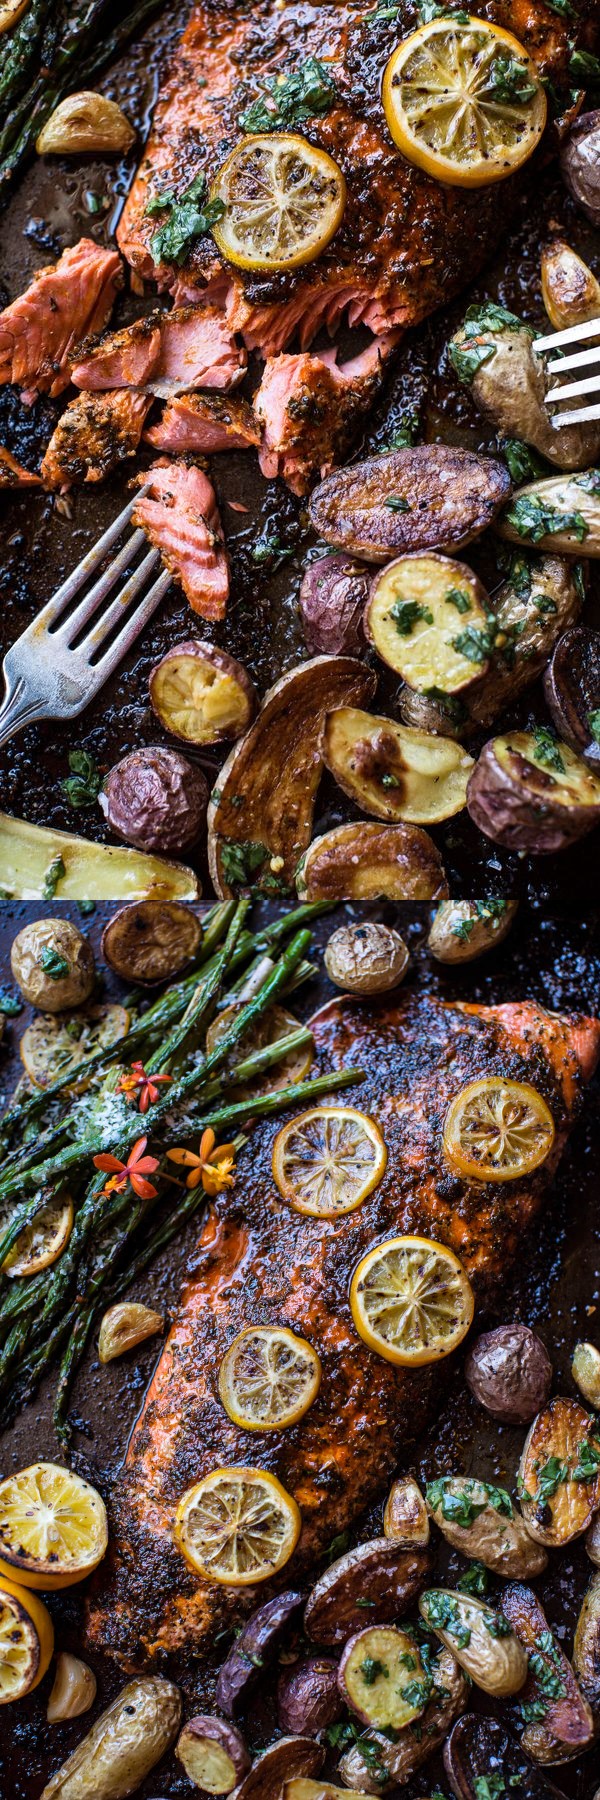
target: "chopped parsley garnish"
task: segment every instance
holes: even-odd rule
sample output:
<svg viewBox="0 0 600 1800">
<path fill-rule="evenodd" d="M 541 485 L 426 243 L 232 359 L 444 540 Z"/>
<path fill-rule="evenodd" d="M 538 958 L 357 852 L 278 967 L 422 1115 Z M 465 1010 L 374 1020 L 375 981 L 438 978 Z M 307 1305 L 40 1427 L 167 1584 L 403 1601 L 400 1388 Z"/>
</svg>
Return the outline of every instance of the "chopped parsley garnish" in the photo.
<svg viewBox="0 0 600 1800">
<path fill-rule="evenodd" d="M 469 625 L 465 630 L 452 640 L 453 648 L 471 662 L 479 665 L 485 661 L 493 648 L 493 637 L 488 630 Z"/>
<path fill-rule="evenodd" d="M 575 10 L 570 0 L 546 0 L 547 7 L 558 15 L 568 18 L 575 18 L 576 14 Z"/>
<path fill-rule="evenodd" d="M 66 873 L 66 868 L 62 857 L 59 853 L 52 861 L 46 871 L 43 882 L 41 898 L 51 900 L 55 896 L 59 883 Z"/>
<path fill-rule="evenodd" d="M 600 1469 L 600 1451 L 590 1443 L 588 1439 L 583 1439 L 579 1446 L 577 1462 L 570 1472 L 570 1480 L 585 1482 L 594 1480 Z"/>
<path fill-rule="evenodd" d="M 457 1589 L 467 1594 L 483 1597 L 487 1595 L 489 1584 L 489 1577 L 487 1569 L 481 1561 L 475 1560 L 457 1581 Z"/>
<path fill-rule="evenodd" d="M 433 686 L 423 690 L 424 696 L 433 700 L 439 705 L 442 711 L 446 713 L 448 718 L 458 726 L 465 722 L 467 715 L 464 703 L 454 696 L 448 694 L 441 688 Z"/>
<path fill-rule="evenodd" d="M 502 451 L 509 469 L 512 480 L 518 484 L 524 484 L 547 472 L 543 463 L 532 451 L 528 445 L 521 440 L 508 438 L 502 445 Z"/>
<path fill-rule="evenodd" d="M 518 597 L 526 600 L 530 595 L 533 576 L 533 560 L 528 560 L 517 551 L 505 545 L 501 545 L 499 553 L 500 563 L 506 582 Z"/>
<path fill-rule="evenodd" d="M 194 243 L 202 236 L 210 232 L 212 225 L 222 217 L 225 211 L 224 202 L 218 198 L 205 204 L 206 176 L 201 171 L 179 198 L 171 191 L 155 195 L 146 205 L 146 213 L 152 217 L 162 212 L 168 216 L 150 240 L 150 251 L 155 265 L 165 262 L 180 265 L 185 261 Z"/>
<path fill-rule="evenodd" d="M 102 779 L 92 756 L 86 750 L 75 750 L 70 752 L 68 758 L 71 775 L 61 782 L 61 789 L 70 805 L 77 809 L 84 808 L 95 804 L 102 784 Z"/>
<path fill-rule="evenodd" d="M 574 484 L 579 487 L 595 496 L 600 497 L 600 469 L 593 468 L 582 474 L 574 477 Z"/>
<path fill-rule="evenodd" d="M 584 566 L 581 562 L 577 562 L 572 565 L 572 579 L 579 599 L 584 602 L 586 598 L 586 583 L 584 570 Z"/>
<path fill-rule="evenodd" d="M 600 708 L 588 713 L 587 718 L 588 726 L 591 735 L 595 742 L 600 743 Z"/>
<path fill-rule="evenodd" d="M 419 429 L 419 415 L 416 408 L 411 408 L 399 421 L 389 442 L 382 446 L 378 453 L 383 454 L 398 449 L 413 446 Z"/>
<path fill-rule="evenodd" d="M 354 1724 L 348 1721 L 342 1721 L 326 1728 L 324 1735 L 327 1744 L 335 1750 L 353 1747 L 358 1749 L 369 1772 L 376 1781 L 383 1784 L 389 1783 L 389 1772 L 379 1760 L 379 1746 L 371 1741 L 366 1735 L 362 1735 Z"/>
<path fill-rule="evenodd" d="M 486 85 L 486 93 L 491 94 L 498 103 L 506 105 L 525 104 L 536 96 L 536 86 L 530 79 L 527 64 L 507 51 L 498 51 L 491 66 L 490 78 Z"/>
<path fill-rule="evenodd" d="M 463 918 L 458 920 L 451 928 L 452 932 L 460 941 L 467 942 L 477 921 L 495 925 L 499 922 L 506 910 L 507 900 L 491 898 L 485 901 L 464 902 L 465 906 L 471 909 Z M 488 1503 L 494 1504 L 489 1498 L 489 1494 L 504 1494 L 504 1490 L 490 1488 L 486 1483 L 486 1489 L 488 1494 Z M 506 1501 L 511 1497 L 505 1495 Z M 496 1510 L 503 1510 L 497 1506 Z"/>
<path fill-rule="evenodd" d="M 471 1629 L 462 1621 L 458 1604 L 451 1594 L 443 1590 L 431 1590 L 422 1596 L 426 1609 L 427 1622 L 435 1629 L 445 1630 L 454 1640 L 459 1647 L 467 1647 L 471 1639 Z"/>
<path fill-rule="evenodd" d="M 430 609 L 416 601 L 398 599 L 391 606 L 389 615 L 394 621 L 399 635 L 403 637 L 410 636 L 416 624 L 421 621 L 432 625 L 434 621 Z"/>
<path fill-rule="evenodd" d="M 460 381 L 468 385 L 472 383 L 479 369 L 497 354 L 497 345 L 483 340 L 479 342 L 465 343 L 451 342 L 448 347 L 448 356 L 454 370 Z"/>
<path fill-rule="evenodd" d="M 560 1461 L 559 1457 L 553 1456 L 548 1459 L 546 1463 L 536 1470 L 537 1478 L 537 1484 L 536 1491 L 533 1497 L 539 1506 L 544 1506 L 557 1491 L 560 1485 L 568 1480 L 568 1463 Z"/>
<path fill-rule="evenodd" d="M 529 1655 L 529 1669 L 534 1676 L 539 1690 L 539 1695 L 533 1701 L 522 1706 L 522 1716 L 525 1722 L 536 1722 L 545 1716 L 550 1701 L 565 1697 L 567 1691 L 563 1680 L 560 1654 L 554 1642 L 550 1631 L 546 1630 L 540 1636 L 538 1649 Z"/>
<path fill-rule="evenodd" d="M 415 1656 L 407 1652 L 400 1655 L 398 1659 L 399 1664 L 409 1670 L 414 1670 L 417 1666 L 417 1660 Z"/>
<path fill-rule="evenodd" d="M 470 305 L 466 312 L 463 327 L 465 337 L 470 338 L 477 337 L 483 329 L 499 331 L 519 329 L 528 331 L 531 329 L 518 316 L 494 301 L 484 301 Z"/>
<path fill-rule="evenodd" d="M 7 1017 L 14 1017 L 20 1014 L 23 1008 L 23 1003 L 17 996 L 4 991 L 0 991 L 0 1013 Z"/>
<path fill-rule="evenodd" d="M 531 597 L 532 603 L 535 607 L 537 612 L 542 616 L 556 615 L 557 611 L 557 605 L 550 595 L 539 593 L 533 593 Z"/>
<path fill-rule="evenodd" d="M 66 958 L 48 945 L 42 948 L 38 961 L 41 967 L 52 980 L 57 981 L 62 979 L 69 974 L 69 964 Z"/>
<path fill-rule="evenodd" d="M 483 1622 L 489 1634 L 496 1639 L 502 1639 L 512 1634 L 512 1627 L 501 1611 L 496 1614 L 492 1613 L 484 1615 Z"/>
<path fill-rule="evenodd" d="M 418 1679 L 406 1685 L 402 1691 L 402 1697 L 407 1705 L 422 1709 L 426 1706 L 430 1696 L 432 1684 L 430 1680 L 424 1679 Z"/>
<path fill-rule="evenodd" d="M 252 877 L 264 864 L 269 855 L 268 849 L 260 842 L 249 840 L 244 841 L 222 840 L 220 846 L 220 857 L 223 874 L 227 883 L 233 885 L 253 885 Z"/>
<path fill-rule="evenodd" d="M 400 513 L 405 513 L 411 510 L 408 501 L 403 497 L 395 495 L 391 495 L 384 501 L 384 505 L 390 510 Z"/>
<path fill-rule="evenodd" d="M 350 1535 L 349 1531 L 344 1531 L 334 1537 L 322 1555 L 330 1562 L 335 1560 L 348 1550 L 350 1542 Z"/>
<path fill-rule="evenodd" d="M 457 588 L 450 589 L 445 597 L 445 604 L 454 606 L 460 614 L 465 614 L 471 611 L 471 602 L 467 593 Z"/>
<path fill-rule="evenodd" d="M 585 87 L 600 85 L 600 60 L 592 53 L 579 49 L 573 49 L 570 56 L 569 67 L 569 74 L 579 85 Z"/>
<path fill-rule="evenodd" d="M 389 789 L 393 788 L 397 789 L 401 787 L 401 782 L 397 776 L 391 772 L 385 772 L 381 778 L 381 785 L 385 788 Z"/>
<path fill-rule="evenodd" d="M 500 1800 L 506 1793 L 504 1778 L 501 1774 L 492 1774 L 476 1777 L 473 1784 L 476 1800 Z"/>
<path fill-rule="evenodd" d="M 339 97 L 337 87 L 329 69 L 315 57 L 309 57 L 296 71 L 279 76 L 270 76 L 265 79 L 262 95 L 255 99 L 237 120 L 242 131 L 251 134 L 284 130 L 315 117 L 322 117 L 332 109 Z"/>
<path fill-rule="evenodd" d="M 467 1483 L 464 1488 L 455 1493 L 449 1490 L 447 1484 L 449 1478 L 442 1477 L 427 1486 L 426 1493 L 427 1502 L 434 1512 L 439 1509 L 446 1520 L 454 1522 L 464 1529 L 469 1529 L 476 1519 L 486 1509 L 487 1499 L 478 1502 L 469 1497 Z"/>
<path fill-rule="evenodd" d="M 250 553 L 253 562 L 258 565 L 269 564 L 275 569 L 294 554 L 294 546 L 284 542 L 273 529 L 267 528 L 265 532 L 257 539 Z"/>
<path fill-rule="evenodd" d="M 588 526 L 583 516 L 579 511 L 563 512 L 536 495 L 523 495 L 516 498 L 509 506 L 504 517 L 520 536 L 530 538 L 533 543 L 539 542 L 546 536 L 569 531 L 581 542 L 588 534 Z"/>
<path fill-rule="evenodd" d="M 543 726 L 539 726 L 534 729 L 533 735 L 534 741 L 534 753 L 536 761 L 543 766 L 559 773 L 565 773 L 565 765 L 556 739 L 551 730 Z"/>
<path fill-rule="evenodd" d="M 360 1665 L 360 1672 L 366 1686 L 373 1686 L 376 1680 L 380 1678 L 389 1679 L 389 1668 L 380 1660 L 367 1655 L 364 1660 Z"/>
</svg>

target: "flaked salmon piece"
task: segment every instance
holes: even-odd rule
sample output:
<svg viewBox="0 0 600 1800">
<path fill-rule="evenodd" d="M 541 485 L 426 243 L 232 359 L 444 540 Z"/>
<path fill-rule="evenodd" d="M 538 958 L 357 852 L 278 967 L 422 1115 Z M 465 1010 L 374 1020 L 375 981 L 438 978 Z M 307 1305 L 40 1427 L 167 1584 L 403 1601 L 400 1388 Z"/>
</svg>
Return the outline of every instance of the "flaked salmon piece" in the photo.
<svg viewBox="0 0 600 1800">
<path fill-rule="evenodd" d="M 205 619 L 221 619 L 225 614 L 229 590 L 229 565 L 220 518 L 212 485 L 203 471 L 184 462 L 161 459 L 137 480 L 151 483 L 149 493 L 138 499 L 132 522 L 144 530 L 151 543 L 159 549 L 166 565 L 180 582 L 193 610 Z"/>
<path fill-rule="evenodd" d="M 260 1122 L 239 1159 L 235 1192 L 218 1196 L 210 1209 L 190 1278 L 128 1446 L 125 1466 L 113 1492 L 109 1552 L 97 1575 L 88 1623 L 89 1642 L 113 1652 L 127 1669 L 163 1659 L 205 1659 L 203 1696 L 209 1697 L 216 1633 L 232 1629 L 276 1588 L 294 1586 L 316 1565 L 332 1541 L 381 1496 L 399 1463 L 439 1407 L 457 1359 L 409 1370 L 395 1367 L 368 1349 L 355 1330 L 348 1301 L 351 1270 L 375 1241 L 410 1232 L 445 1242 L 460 1256 L 473 1284 L 478 1315 L 502 1296 L 515 1261 L 528 1253 L 526 1235 L 547 1199 L 549 1185 L 600 1054 L 600 1022 L 589 1018 L 556 1015 L 529 1001 L 495 1007 L 448 1004 L 416 987 L 388 1005 L 340 998 L 322 1009 L 312 1023 L 320 1069 L 361 1066 L 366 1080 L 351 1092 L 352 1102 L 379 1122 L 388 1148 L 388 1165 L 382 1182 L 357 1210 L 323 1226 L 285 1205 L 272 1182 L 271 1155 L 276 1123 Z M 174 1546 L 172 1533 L 177 1504 L 188 1487 L 218 1466 L 248 1463 L 273 1472 L 296 1499 L 303 1519 L 298 1549 L 276 1582 L 236 1591 L 193 1575 Z M 552 1110 L 557 1134 L 551 1156 L 534 1174 L 500 1184 L 469 1184 L 450 1171 L 443 1154 L 442 1129 L 447 1107 L 464 1083 L 492 1073 L 534 1084 Z M 286 1325 L 313 1344 L 322 1361 L 322 1382 L 316 1401 L 292 1431 L 247 1434 L 231 1422 L 219 1400 L 217 1378 L 222 1357 L 239 1329 L 255 1323 Z"/>
<path fill-rule="evenodd" d="M 152 404 L 152 396 L 133 389 L 124 388 L 103 393 L 81 393 L 67 406 L 58 423 L 46 451 L 41 470 L 42 477 L 47 487 L 60 489 L 79 483 L 100 482 L 122 461 L 136 453 L 146 416 Z"/>
<path fill-rule="evenodd" d="M 155 394 L 167 396 L 182 389 L 202 387 L 225 390 L 237 385 L 243 377 L 247 362 L 246 352 L 239 347 L 222 311 L 205 303 L 200 305 L 174 309 L 170 312 L 155 312 L 93 345 L 72 367 L 72 380 L 81 388 L 96 391 L 123 386 L 147 387 Z"/>
<path fill-rule="evenodd" d="M 260 429 L 250 405 L 242 399 L 227 399 L 215 394 L 208 395 L 194 393 L 176 396 L 166 406 L 159 422 L 146 431 L 145 439 L 157 449 L 172 454 L 196 451 L 207 454 L 229 449 L 243 449 L 260 443 Z"/>
<path fill-rule="evenodd" d="M 351 361 L 337 366 L 337 349 L 314 354 L 281 354 L 267 361 L 260 386 L 254 398 L 255 415 L 264 431 L 259 457 L 262 472 L 267 478 L 282 477 L 295 494 L 304 495 L 314 479 L 328 473 L 350 444 L 359 414 L 373 400 L 381 385 L 383 364 L 397 341 L 397 334 L 393 333 L 381 340 L 375 341 Z"/>
<path fill-rule="evenodd" d="M 31 471 L 19 463 L 4 446 L 0 446 L 0 488 L 14 488 L 41 485 L 41 476 Z"/>
<path fill-rule="evenodd" d="M 91 333 L 99 332 L 106 324 L 123 277 L 122 264 L 118 252 L 106 250 L 90 239 L 83 238 L 73 247 L 65 251 L 57 263 L 39 271 L 28 289 L 0 314 L 0 381 L 18 384 L 30 400 L 37 392 L 46 391 L 55 396 L 61 393 L 70 381 L 70 361 L 78 344 Z"/>
</svg>

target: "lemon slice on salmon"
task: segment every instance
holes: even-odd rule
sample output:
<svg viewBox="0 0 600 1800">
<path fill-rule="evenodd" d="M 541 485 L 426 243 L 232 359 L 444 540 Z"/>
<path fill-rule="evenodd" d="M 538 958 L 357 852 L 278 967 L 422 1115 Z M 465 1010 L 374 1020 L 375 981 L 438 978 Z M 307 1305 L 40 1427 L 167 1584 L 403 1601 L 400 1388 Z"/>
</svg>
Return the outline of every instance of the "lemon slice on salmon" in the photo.
<svg viewBox="0 0 600 1800">
<path fill-rule="evenodd" d="M 287 270 L 314 260 L 326 248 L 341 222 L 347 197 L 344 175 L 332 157 L 296 133 L 271 133 L 243 137 L 219 170 L 210 190 L 210 202 L 220 201 L 226 210 L 212 229 L 217 246 L 228 261 L 245 269 Z"/>
<path fill-rule="evenodd" d="M 19 1585 L 1 1578 L 0 1583 L 0 1704 L 8 1704 L 20 1699 L 35 1688 L 42 1679 L 50 1663 L 54 1644 L 53 1624 L 49 1612 L 42 1601 Z"/>
<path fill-rule="evenodd" d="M 265 1580 L 282 1568 L 292 1554 L 300 1534 L 301 1516 L 295 1501 L 272 1474 L 258 1468 L 233 1466 L 217 1469 L 186 1491 L 177 1509 L 173 1538 L 189 1566 L 206 1578 L 225 1585 L 242 1586 Z"/>
<path fill-rule="evenodd" d="M 350 1301 L 354 1324 L 364 1342 L 387 1361 L 401 1366 L 416 1366 L 439 1360 L 455 1349 L 470 1328 L 474 1311 L 474 1296 L 468 1277 L 459 1259 L 443 1244 L 417 1236 L 403 1236 L 377 1245 L 361 1259 L 351 1280 Z"/>
<path fill-rule="evenodd" d="M 444 17 L 423 25 L 399 43 L 386 65 L 381 96 L 391 137 L 408 160 L 442 182 L 468 187 L 492 184 L 510 175 L 532 154 L 542 136 L 547 116 L 547 100 L 537 67 L 517 38 L 503 28 L 474 17 L 463 23 Z"/>
<path fill-rule="evenodd" d="M 107 1548 L 108 1532 L 106 1511 L 100 1495 L 88 1482 L 59 1465 L 39 1462 L 0 1481 L 0 1581 L 7 1576 L 26 1588 L 53 1590 L 69 1586 L 83 1579 L 98 1565 Z"/>
<path fill-rule="evenodd" d="M 275 1138 L 272 1155 L 273 1176 L 280 1193 L 296 1211 L 318 1218 L 334 1218 L 355 1210 L 381 1181 L 387 1164 L 387 1150 L 381 1131 L 373 1119 L 351 1107 L 322 1106 L 312 1109 L 285 1124 Z"/>
<path fill-rule="evenodd" d="M 235 1424 L 247 1430 L 271 1430 L 282 1429 L 297 1422 L 311 1406 L 320 1385 L 321 1365 L 319 1357 L 310 1344 L 286 1327 L 246 1327 L 235 1338 L 223 1358 L 218 1375 L 219 1394 L 226 1412 Z"/>
<path fill-rule="evenodd" d="M 73 1224 L 74 1215 L 72 1202 L 69 1196 L 52 1200 L 40 1210 L 20 1234 L 2 1265 L 2 1272 L 12 1278 L 34 1275 L 52 1264 L 62 1253 L 69 1239 Z"/>
<path fill-rule="evenodd" d="M 461 1175 L 471 1179 L 498 1182 L 516 1179 L 530 1173 L 545 1161 L 553 1146 L 555 1131 L 552 1114 L 539 1092 L 532 1085 L 496 1077 L 485 1077 L 467 1084 L 453 1100 L 446 1116 L 443 1133 L 444 1148 L 449 1159 Z"/>
</svg>

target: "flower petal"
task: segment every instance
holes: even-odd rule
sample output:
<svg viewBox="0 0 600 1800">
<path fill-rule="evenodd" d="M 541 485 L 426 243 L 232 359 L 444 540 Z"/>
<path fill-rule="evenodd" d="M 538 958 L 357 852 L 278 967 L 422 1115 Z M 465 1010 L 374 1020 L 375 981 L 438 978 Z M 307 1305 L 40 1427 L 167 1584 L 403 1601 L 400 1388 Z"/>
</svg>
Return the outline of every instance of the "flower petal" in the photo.
<svg viewBox="0 0 600 1800">
<path fill-rule="evenodd" d="M 201 1167 L 201 1158 L 188 1149 L 181 1147 L 176 1147 L 166 1150 L 167 1158 L 179 1165 L 190 1167 Z"/>
<path fill-rule="evenodd" d="M 158 1191 L 152 1184 L 144 1179 L 139 1175 L 135 1173 L 131 1173 L 129 1179 L 134 1192 L 140 1197 L 144 1199 L 149 1199 L 155 1197 Z"/>
<path fill-rule="evenodd" d="M 127 1161 L 127 1167 L 130 1168 L 139 1161 L 145 1150 L 148 1140 L 146 1135 L 138 1139 L 133 1146 Z"/>
<path fill-rule="evenodd" d="M 92 1157 L 93 1163 L 96 1168 L 102 1172 L 113 1173 L 124 1171 L 126 1166 L 124 1163 L 110 1154 L 103 1154 Z"/>
<path fill-rule="evenodd" d="M 211 1128 L 206 1128 L 203 1132 L 199 1147 L 200 1157 L 201 1161 L 207 1161 L 216 1142 L 215 1133 Z"/>
</svg>

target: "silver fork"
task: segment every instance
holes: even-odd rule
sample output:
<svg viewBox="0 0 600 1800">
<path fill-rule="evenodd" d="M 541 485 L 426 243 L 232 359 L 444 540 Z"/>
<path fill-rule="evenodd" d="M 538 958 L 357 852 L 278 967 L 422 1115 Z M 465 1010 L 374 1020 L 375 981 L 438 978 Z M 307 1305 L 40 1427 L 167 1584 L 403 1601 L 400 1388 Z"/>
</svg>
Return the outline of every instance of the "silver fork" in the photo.
<svg viewBox="0 0 600 1800">
<path fill-rule="evenodd" d="M 72 719 L 82 712 L 118 665 L 156 609 L 172 582 L 171 573 L 163 571 L 148 590 L 147 582 L 161 560 L 159 550 L 149 550 L 108 605 L 100 610 L 122 575 L 126 572 L 147 540 L 141 528 L 131 534 L 110 563 L 72 611 L 71 604 L 125 530 L 140 496 L 149 490 L 144 485 L 5 654 L 3 665 L 6 693 L 0 707 L 0 747 L 20 729 L 40 718 Z M 101 647 L 115 630 L 116 634 L 100 656 Z M 131 605 L 139 594 L 138 604 L 130 611 Z"/>
<path fill-rule="evenodd" d="M 582 405 L 563 411 L 562 407 L 565 401 L 600 394 L 600 317 L 576 326 L 535 339 L 533 343 L 534 352 L 543 356 L 554 349 L 561 353 L 555 360 L 547 364 L 547 374 L 561 376 L 560 385 L 550 388 L 546 394 L 545 404 L 555 426 L 587 422 L 600 419 L 600 400 L 590 405 Z M 589 375 L 565 383 L 561 377 L 578 369 L 590 370 Z M 563 354 L 563 350 L 573 345 L 592 345 L 573 354 Z"/>
</svg>

